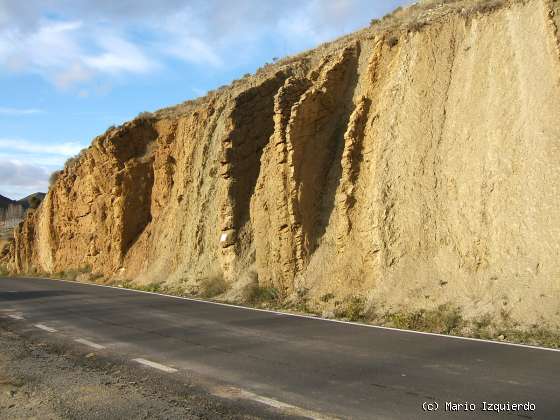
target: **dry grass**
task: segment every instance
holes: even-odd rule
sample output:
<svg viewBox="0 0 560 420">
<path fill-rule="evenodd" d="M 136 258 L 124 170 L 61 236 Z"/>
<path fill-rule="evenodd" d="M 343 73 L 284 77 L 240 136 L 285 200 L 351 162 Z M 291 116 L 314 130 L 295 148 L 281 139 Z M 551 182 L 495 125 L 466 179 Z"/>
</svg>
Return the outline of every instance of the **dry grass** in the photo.
<svg viewBox="0 0 560 420">
<path fill-rule="evenodd" d="M 253 285 L 250 290 L 247 297 L 247 303 L 257 306 L 265 304 L 268 305 L 281 305 L 282 301 L 282 296 L 276 288 L 272 287 L 265 287 L 258 285 Z"/>
<path fill-rule="evenodd" d="M 396 312 L 384 315 L 385 325 L 397 328 L 445 334 L 460 334 L 461 331 L 465 324 L 460 309 L 450 304 L 441 305 L 437 308 L 432 310 L 422 310 L 411 312 Z"/>
<path fill-rule="evenodd" d="M 537 326 L 534 329 L 528 330 L 507 330 L 507 329 L 499 331 L 498 336 L 503 337 L 502 340 L 515 343 L 547 347 L 550 348 L 560 348 L 560 331 L 555 331 Z"/>
<path fill-rule="evenodd" d="M 491 1 L 479 2 L 475 3 L 475 4 L 465 8 L 461 13 L 465 16 L 471 16 L 475 14 L 486 14 L 491 13 L 501 8 L 506 4 L 504 0 L 489 0 Z"/>
<path fill-rule="evenodd" d="M 150 121 L 154 119 L 155 118 L 155 114 L 151 112 L 143 111 L 145 112 L 140 112 L 134 119 L 134 120 L 145 121 Z"/>
<path fill-rule="evenodd" d="M 48 274 L 41 273 L 42 277 L 44 275 L 50 277 L 72 281 L 76 281 L 77 277 L 82 274 L 91 273 L 92 271 L 91 266 L 85 266 L 83 267 L 74 269 L 70 269 L 59 272 L 49 276 Z"/>
<path fill-rule="evenodd" d="M 367 321 L 372 318 L 370 314 L 366 307 L 366 302 L 364 297 L 358 296 L 351 296 L 341 302 L 335 302 L 335 307 L 334 314 L 336 318 L 338 318 L 354 322 L 363 322 Z"/>
<path fill-rule="evenodd" d="M 224 278 L 222 273 L 216 273 L 208 277 L 202 279 L 199 284 L 199 289 L 198 296 L 205 298 L 212 298 L 219 295 L 223 294 L 227 289 L 227 284 Z"/>
<path fill-rule="evenodd" d="M 0 276 L 7 276 L 9 275 L 9 271 L 4 263 L 0 263 Z"/>
</svg>

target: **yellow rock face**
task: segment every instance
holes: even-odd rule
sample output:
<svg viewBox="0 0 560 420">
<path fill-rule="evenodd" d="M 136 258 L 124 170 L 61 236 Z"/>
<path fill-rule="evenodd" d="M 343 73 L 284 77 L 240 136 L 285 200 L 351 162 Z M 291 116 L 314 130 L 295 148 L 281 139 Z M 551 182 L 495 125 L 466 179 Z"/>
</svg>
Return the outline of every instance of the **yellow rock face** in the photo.
<svg viewBox="0 0 560 420">
<path fill-rule="evenodd" d="M 53 272 L 87 266 L 104 275 L 144 282 L 191 285 L 218 271 L 231 286 L 252 271 L 262 286 L 273 286 L 288 296 L 305 287 L 314 300 L 329 293 L 338 298 L 361 294 L 383 310 L 432 308 L 450 302 L 462 308 L 466 316 L 504 311 L 526 327 L 545 319 L 553 326 L 560 326 L 560 55 L 557 27 L 560 5 L 554 1 L 534 0 L 509 2 L 497 9 L 469 13 L 462 1 L 434 8 L 420 16 L 427 25 L 397 25 L 380 30 L 368 29 L 276 65 L 195 102 L 157 112 L 153 118 L 137 119 L 96 138 L 90 148 L 61 174 L 38 211 L 29 216 L 18 232 L 8 260 L 20 272 L 35 270 Z"/>
</svg>

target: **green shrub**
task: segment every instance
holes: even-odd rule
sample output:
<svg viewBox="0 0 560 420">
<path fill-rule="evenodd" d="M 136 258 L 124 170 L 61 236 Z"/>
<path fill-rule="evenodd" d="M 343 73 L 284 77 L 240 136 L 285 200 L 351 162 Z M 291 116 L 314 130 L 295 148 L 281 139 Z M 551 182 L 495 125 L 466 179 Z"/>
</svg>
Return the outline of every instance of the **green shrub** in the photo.
<svg viewBox="0 0 560 420">
<path fill-rule="evenodd" d="M 160 283 L 153 282 L 146 285 L 132 286 L 132 288 L 148 292 L 159 293 L 163 291 L 163 287 L 162 287 L 161 283 Z"/>
<path fill-rule="evenodd" d="M 492 327 L 493 323 L 492 320 L 492 316 L 489 312 L 480 318 L 473 321 L 472 326 L 473 334 L 475 338 L 489 339 L 493 337 L 492 331 Z"/>
<path fill-rule="evenodd" d="M 433 310 L 421 310 L 413 312 L 400 312 L 387 314 L 385 318 L 389 325 L 397 328 L 439 333 L 448 334 L 459 333 L 464 324 L 460 309 L 448 304 L 444 304 Z"/>
<path fill-rule="evenodd" d="M 272 287 L 264 287 L 257 285 L 252 287 L 248 296 L 248 302 L 252 304 L 258 304 L 269 303 L 278 304 L 282 300 L 279 292 L 276 288 Z"/>
<path fill-rule="evenodd" d="M 353 296 L 344 301 L 337 305 L 334 312 L 335 317 L 347 319 L 353 322 L 364 321 L 368 320 L 367 314 L 365 306 L 365 300 L 363 297 Z"/>
<path fill-rule="evenodd" d="M 9 270 L 8 270 L 6 265 L 4 264 L 0 264 L 0 276 L 8 276 L 9 274 Z"/>
<path fill-rule="evenodd" d="M 499 331 L 496 335 L 503 336 L 504 340 L 517 343 L 555 348 L 560 348 L 560 331 L 549 330 L 535 325 L 535 328 L 528 330 L 521 330 L 507 329 Z"/>
</svg>

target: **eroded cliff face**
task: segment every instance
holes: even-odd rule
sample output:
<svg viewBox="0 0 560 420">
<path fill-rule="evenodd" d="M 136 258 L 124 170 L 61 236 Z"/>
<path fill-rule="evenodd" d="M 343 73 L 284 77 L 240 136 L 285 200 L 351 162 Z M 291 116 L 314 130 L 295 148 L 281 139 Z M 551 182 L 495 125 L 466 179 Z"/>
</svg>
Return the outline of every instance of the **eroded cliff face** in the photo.
<svg viewBox="0 0 560 420">
<path fill-rule="evenodd" d="M 462 1 L 421 12 L 411 20 L 381 29 L 368 29 L 275 66 L 187 106 L 156 113 L 154 118 L 137 119 L 96 138 L 90 148 L 61 174 L 38 211 L 29 216 L 17 233 L 9 258 L 14 270 L 55 272 L 89 265 L 95 273 L 142 283 L 155 282 L 195 287 L 202 278 L 221 274 L 233 288 L 249 276 L 264 286 L 273 286 L 287 296 L 306 289 L 316 305 L 328 306 L 349 296 L 363 296 L 379 311 L 430 309 L 449 302 L 462 308 L 465 316 L 505 313 L 524 327 L 545 321 L 551 326 L 560 327 L 560 54 L 558 32 L 560 5 L 554 0 L 513 1 L 474 12 Z"/>
</svg>

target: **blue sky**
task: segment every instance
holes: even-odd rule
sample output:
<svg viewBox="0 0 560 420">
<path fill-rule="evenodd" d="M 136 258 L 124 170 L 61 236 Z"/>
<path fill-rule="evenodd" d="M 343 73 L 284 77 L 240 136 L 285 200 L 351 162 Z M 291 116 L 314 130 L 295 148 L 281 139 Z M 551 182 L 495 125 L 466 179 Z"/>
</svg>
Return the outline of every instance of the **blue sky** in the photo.
<svg viewBox="0 0 560 420">
<path fill-rule="evenodd" d="M 192 0 L 188 1 L 170 0 L 0 0 L 0 155 L 0 194 L 17 199 L 37 191 L 47 191 L 49 173 L 60 168 L 68 157 L 76 154 L 109 126 L 129 120 L 142 111 L 151 111 L 203 95 L 206 91 L 228 83 L 246 73 L 251 73 L 274 57 L 281 57 L 311 48 L 323 42 L 368 25 L 369 21 L 411 1 L 405 0 Z"/>
</svg>

